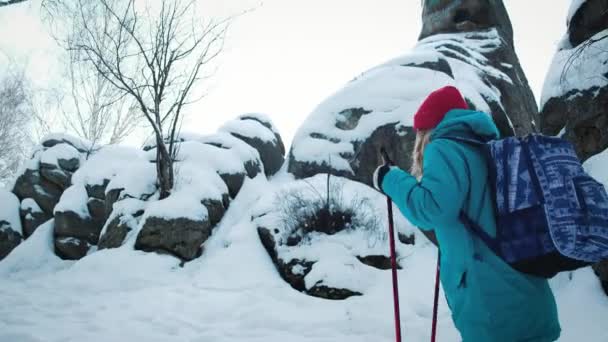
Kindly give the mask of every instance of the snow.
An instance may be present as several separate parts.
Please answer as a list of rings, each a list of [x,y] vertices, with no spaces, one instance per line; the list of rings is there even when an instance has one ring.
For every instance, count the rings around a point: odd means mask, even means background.
[[[167,219],[185,218],[197,221],[203,221],[209,216],[206,207],[201,204],[200,199],[196,194],[189,192],[183,191],[181,192],[173,193],[167,198],[149,203],[146,210],[142,221],[144,221],[150,217],[155,217]]]
[[[219,130],[220,132],[234,133],[245,137],[262,139],[262,141],[276,143],[276,138],[272,130],[266,127],[260,123],[254,120],[231,120],[224,124]]]
[[[52,133],[46,135],[42,138],[40,143],[41,145],[48,141],[53,140],[61,141],[66,142],[74,147],[79,150],[83,151],[87,151],[92,150],[96,148],[92,142],[82,139],[76,137],[71,135],[58,133]]]
[[[352,227],[332,235],[315,232],[307,234],[305,241],[296,247],[279,246],[277,252],[280,258],[287,262],[294,259],[315,262],[311,270],[304,278],[307,290],[318,284],[339,288],[344,288],[365,294],[373,287],[379,271],[360,262],[356,256],[380,255],[388,257],[387,241],[389,236],[384,229],[387,225],[387,215],[383,215],[378,219],[379,227]],[[313,200],[326,192],[326,175],[318,175],[314,177],[289,183],[279,186],[273,202],[267,196],[265,200],[261,200],[253,210],[254,222],[260,226],[270,230],[278,230],[278,240],[283,243],[291,233],[282,224],[280,210],[277,210],[277,202],[286,199],[284,194],[297,191],[306,198]],[[355,197],[364,200],[369,205],[359,208],[358,215],[375,215],[386,212],[386,197],[365,185],[339,177],[331,177],[330,188],[338,184],[343,199],[342,203],[348,207]],[[395,217],[396,231],[406,234],[416,234],[418,243],[424,245],[425,239],[410,226],[401,215]],[[413,247],[399,243],[397,247],[398,261],[404,260],[412,254]]]
[[[20,204],[18,198],[12,193],[4,189],[0,188],[0,221],[5,221],[9,224],[11,229],[17,232],[23,236],[21,221],[19,213]]]
[[[585,161],[583,165],[586,172],[593,177],[598,181],[608,187],[608,172],[605,171],[608,170],[608,150],[604,151],[591,157]]]
[[[33,213],[42,213],[43,211],[35,201],[35,200],[31,198],[27,198],[22,201],[20,206],[23,211],[29,211]]]
[[[419,106],[429,93],[443,86],[454,85],[481,111],[490,112],[488,101],[501,103],[499,90],[483,81],[483,77],[490,77],[512,83],[507,74],[492,66],[484,55],[500,48],[503,43],[497,31],[493,29],[486,32],[435,35],[421,40],[412,52],[393,59],[369,70],[350,82],[343,88],[317,106],[300,127],[293,140],[291,152],[295,160],[318,164],[331,164],[333,169],[353,173],[348,159],[354,154],[353,145],[357,142],[365,141],[378,127],[389,124],[412,127],[413,123],[413,116]],[[362,115],[355,127],[351,129],[341,129],[335,125],[346,120],[341,114],[346,109],[361,108],[371,113]],[[438,62],[441,58],[449,64],[454,78],[444,73],[410,65],[419,65],[426,62]],[[453,55],[458,55],[460,59],[448,57],[440,53],[448,51]],[[463,49],[468,55],[460,53]]]
[[[41,154],[40,161],[45,164],[58,165],[58,160],[61,159],[65,160],[76,159],[81,159],[81,154],[72,146],[68,144],[59,144],[45,150]]]
[[[608,39],[604,39],[608,34],[608,29],[597,33],[586,42],[574,48],[570,45],[567,34],[563,39],[557,52],[553,58],[550,68],[544,83],[540,104],[541,108],[552,98],[566,95],[577,96],[583,91],[604,87],[608,86],[608,78],[604,76],[608,71],[608,64],[604,62],[608,59]],[[586,45],[588,41],[598,40],[590,45]]]
[[[273,133],[280,135],[280,134],[277,128],[274,124],[270,117],[268,115],[261,113],[247,113],[245,114],[240,115],[236,118],[239,120],[250,120],[252,119],[257,120],[265,124],[264,125],[264,126],[268,125]]]
[[[88,196],[87,192],[85,188],[82,184],[74,184],[64,191],[59,201],[54,209],[54,214],[61,212],[73,212],[84,218],[90,217],[87,205],[88,200]]]
[[[0,263],[0,341],[150,341],[277,342],[394,341],[391,273],[362,266],[346,272],[342,278],[326,278],[324,274],[334,273],[332,267],[345,260],[340,257],[318,265],[311,277],[329,281],[351,280],[366,294],[341,301],[325,300],[304,295],[294,290],[280,278],[268,255],[260,243],[255,226],[250,219],[256,206],[272,206],[273,198],[270,193],[288,185],[290,177],[276,177],[277,181],[269,182],[261,175],[247,182],[206,244],[202,257],[179,267],[180,261],[170,256],[133,250],[134,236],[120,248],[98,251],[77,262],[60,260],[53,253],[52,220],[42,226]],[[563,327],[563,341],[578,341],[583,335],[586,341],[607,341],[608,337],[603,322],[608,313],[608,300],[589,268],[572,273],[572,280],[564,274],[551,281],[556,294]],[[400,259],[403,269],[398,271],[402,321],[403,341],[428,341],[430,334],[436,249],[428,244],[419,243]],[[460,341],[458,332],[454,328],[446,302],[441,293],[439,308],[438,339],[445,342]],[[388,241],[380,239],[369,248],[388,251]],[[343,255],[344,248],[332,243],[336,255]],[[413,230],[406,222],[399,222],[400,228]]]
[[[244,163],[234,151],[195,141],[187,141],[179,144],[178,156],[178,160],[182,162],[190,162],[194,163],[205,164],[221,173],[229,173],[231,174],[244,172]]]
[[[50,274],[58,269],[67,262],[63,261],[54,254],[53,234],[54,224],[54,220],[51,219],[36,229],[33,234],[14,249],[0,264],[0,278],[5,286],[10,284],[9,279],[11,278],[18,283],[22,277],[26,278],[37,275]],[[8,307],[3,305],[4,310],[0,309],[0,326],[6,324]],[[0,297],[4,297],[7,293],[3,292],[4,288],[0,292]],[[20,297],[24,294],[15,293],[14,297]],[[0,331],[7,331],[7,328],[1,328]],[[0,332],[0,341],[4,341],[1,334]],[[23,290],[28,291],[24,286]]]
[[[111,180],[106,189],[106,193],[113,189],[123,189],[122,196],[128,195],[132,197],[139,198],[145,195],[153,194],[156,190],[156,172],[155,165],[149,162],[144,151],[133,148],[113,145],[109,145],[100,149],[87,160],[74,174],[72,178],[73,184],[90,185],[101,185],[107,180]]]

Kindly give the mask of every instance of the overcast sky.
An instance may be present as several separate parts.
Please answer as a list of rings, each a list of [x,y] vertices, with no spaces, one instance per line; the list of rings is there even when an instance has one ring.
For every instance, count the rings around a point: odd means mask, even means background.
[[[223,15],[254,7],[254,11],[239,18],[231,28],[221,67],[213,81],[209,95],[190,109],[190,118],[183,130],[202,133],[213,132],[225,121],[239,114],[249,112],[263,112],[271,117],[288,144],[300,124],[315,106],[361,72],[396,56],[406,53],[416,44],[421,25],[420,0],[200,0],[203,7],[208,3],[210,15]],[[516,50],[537,99],[541,91],[544,78],[557,44],[565,32],[565,22],[570,0],[504,0],[514,27]],[[48,74],[53,43],[39,21],[34,5],[15,5],[0,10],[0,48],[5,54],[18,58],[28,58],[31,75],[43,80]]]

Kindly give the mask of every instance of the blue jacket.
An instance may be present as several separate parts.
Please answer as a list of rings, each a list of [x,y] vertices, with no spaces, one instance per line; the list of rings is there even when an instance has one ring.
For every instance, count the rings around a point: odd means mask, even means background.
[[[523,274],[514,270],[489,250],[486,245],[469,231],[458,219],[461,209],[492,236],[496,233],[495,216],[492,195],[488,182],[488,168],[479,147],[442,138],[449,136],[474,138],[479,137],[489,140],[498,138],[499,132],[488,114],[467,110],[451,110],[432,133],[430,142],[424,152],[423,177],[419,183],[412,175],[398,168],[392,168],[385,176],[382,182],[382,189],[394,202],[406,218],[413,224],[425,230],[434,229],[441,249],[441,282],[452,313],[453,320],[464,342],[548,342],[557,340],[561,331],[557,315],[556,303],[547,280]]]

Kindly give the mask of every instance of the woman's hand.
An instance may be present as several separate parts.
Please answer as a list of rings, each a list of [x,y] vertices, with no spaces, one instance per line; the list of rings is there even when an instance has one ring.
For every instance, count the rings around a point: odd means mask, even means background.
[[[373,185],[375,189],[379,191],[384,193],[381,187],[383,179],[390,169],[394,164],[389,157],[388,154],[384,148],[381,148],[382,164],[377,167],[373,175]]]

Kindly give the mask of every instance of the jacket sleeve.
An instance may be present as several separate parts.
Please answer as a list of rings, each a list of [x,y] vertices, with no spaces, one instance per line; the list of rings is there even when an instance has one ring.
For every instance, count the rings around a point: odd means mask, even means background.
[[[467,166],[461,154],[455,147],[453,142],[444,140],[436,140],[427,146],[424,153],[423,176],[419,183],[412,175],[398,168],[391,169],[385,176],[382,182],[382,189],[393,201],[408,220],[413,224],[426,230],[443,226],[443,223],[457,220],[464,201],[467,195],[469,187],[469,180]]]

